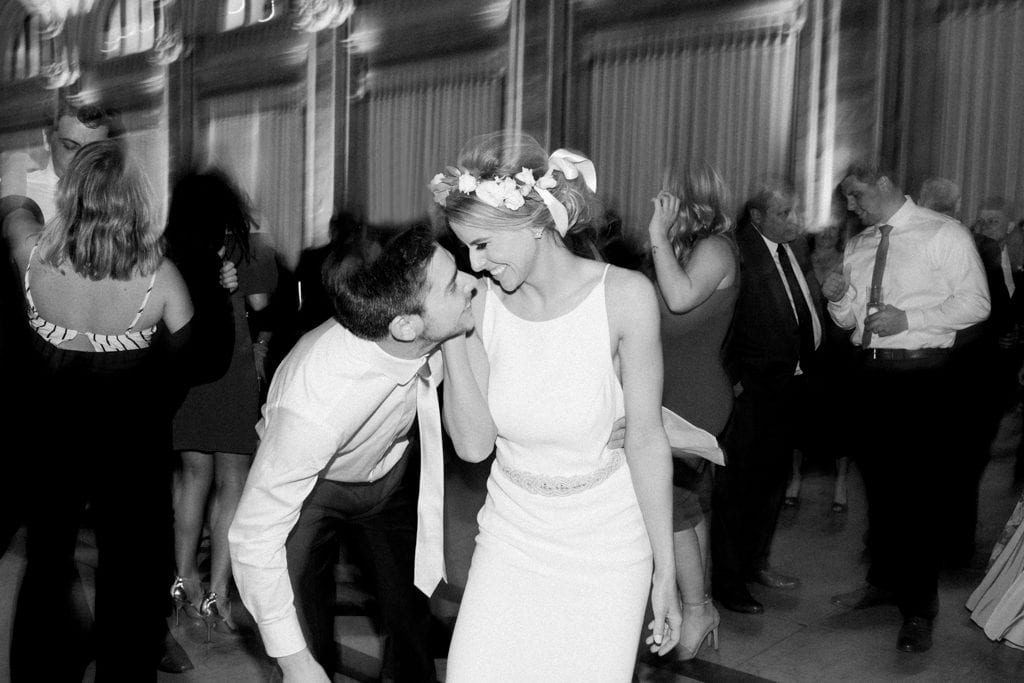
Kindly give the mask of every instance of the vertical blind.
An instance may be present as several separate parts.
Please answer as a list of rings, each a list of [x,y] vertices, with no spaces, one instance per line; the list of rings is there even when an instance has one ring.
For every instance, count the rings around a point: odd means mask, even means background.
[[[169,127],[167,107],[162,104],[145,110],[126,110],[122,112],[122,122],[126,131],[124,136],[130,151],[139,161],[147,175],[153,188],[160,216],[164,216],[168,205],[169,149]]]
[[[646,32],[624,40],[621,35],[595,36],[587,48],[589,100],[581,105],[589,135],[589,151],[598,169],[599,191],[622,218],[625,232],[636,242],[642,242],[652,209],[650,200],[661,189],[665,168],[680,168],[689,161],[707,161],[720,172],[738,205],[760,177],[785,175],[790,166],[798,28],[776,26],[681,34],[657,36]]]
[[[486,58],[478,62],[474,59],[447,60],[443,63],[392,67],[369,74],[367,112],[368,121],[367,220],[375,224],[395,224],[419,219],[426,216],[432,196],[426,187],[430,179],[446,165],[454,164],[458,151],[466,140],[475,135],[499,129],[502,123],[503,71],[499,68],[487,68],[493,61]]]
[[[307,230],[303,209],[304,187],[304,106],[300,91],[291,92],[263,90],[208,98],[204,102],[207,125],[205,133],[206,147],[206,163],[225,169],[248,195],[255,210],[260,229],[272,233],[276,247],[284,263],[294,266],[304,245],[304,237]]]
[[[935,68],[939,70],[939,87],[933,106],[939,108],[937,142],[933,152],[933,174],[955,180],[962,188],[962,218],[968,225],[977,216],[979,207],[986,197],[996,195],[1020,202],[1024,199],[1024,1],[957,3],[939,21],[939,53]]]
[[[43,23],[39,16],[29,15],[24,18],[6,56],[6,68],[3,76],[5,80],[18,80],[31,78],[40,75],[48,66],[57,60],[56,47],[53,40],[43,35]]]

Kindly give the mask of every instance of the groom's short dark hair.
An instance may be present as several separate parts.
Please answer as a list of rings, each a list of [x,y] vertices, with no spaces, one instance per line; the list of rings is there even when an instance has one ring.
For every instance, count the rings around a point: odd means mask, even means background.
[[[359,240],[345,254],[331,254],[323,269],[324,286],[334,305],[336,320],[355,335],[368,340],[384,339],[389,333],[389,325],[397,315],[422,314],[428,265],[437,246],[432,231],[427,226],[417,225],[403,230],[386,239],[368,238]]]

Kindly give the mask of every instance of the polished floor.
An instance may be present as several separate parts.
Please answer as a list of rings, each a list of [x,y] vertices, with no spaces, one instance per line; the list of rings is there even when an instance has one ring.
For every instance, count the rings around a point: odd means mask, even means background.
[[[765,615],[749,616],[723,612],[719,651],[704,649],[697,660],[689,662],[644,659],[640,667],[640,681],[894,681],[1024,681],[1024,652],[990,642],[970,620],[963,603],[980,580],[991,548],[1020,493],[1011,484],[1015,446],[1021,437],[1019,411],[1007,415],[992,449],[992,460],[982,481],[978,549],[972,568],[945,572],[940,585],[941,611],[936,623],[934,648],[926,654],[903,654],[894,649],[900,618],[894,606],[849,612],[830,604],[828,596],[860,585],[865,569],[860,552],[866,521],[861,482],[854,467],[851,471],[849,511],[839,516],[830,512],[832,479],[828,473],[811,468],[806,476],[799,508],[785,510],[776,539],[773,562],[778,570],[801,577],[802,587],[792,591],[775,591],[755,586],[752,591],[766,606]],[[246,625],[238,635],[215,633],[208,644],[202,623],[184,622],[171,629],[195,663],[195,669],[183,675],[159,675],[166,683],[249,682],[280,680],[271,661],[266,658],[241,606],[235,605],[235,613]],[[437,645],[439,677],[444,673],[444,625],[450,624],[457,610],[459,587],[464,584],[475,531],[475,512],[482,500],[486,466],[455,464],[449,467],[447,494],[449,586],[433,598],[441,636]],[[343,674],[336,681],[374,681],[379,671],[380,642],[370,618],[364,615],[366,595],[358,588],[358,578],[342,563],[337,570],[339,580],[337,630]],[[0,562],[0,682],[8,679],[7,659],[13,598],[21,575],[23,546],[18,541]],[[91,587],[91,570],[96,556],[85,533],[79,548],[80,571],[87,589]]]

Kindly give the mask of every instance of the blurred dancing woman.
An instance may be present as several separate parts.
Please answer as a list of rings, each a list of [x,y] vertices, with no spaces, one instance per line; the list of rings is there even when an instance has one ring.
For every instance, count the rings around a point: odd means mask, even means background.
[[[738,294],[739,268],[736,247],[730,236],[733,223],[725,213],[726,189],[716,170],[705,164],[691,167],[681,179],[672,179],[653,201],[655,210],[649,225],[650,258],[661,303],[661,333],[665,372],[663,404],[692,423],[717,436],[723,431],[732,409],[733,391],[721,359],[722,345],[729,327]],[[705,460],[688,461],[678,454],[674,461],[674,493],[673,526],[677,579],[683,602],[683,623],[680,638],[681,658],[693,658],[708,635],[717,647],[718,614],[705,587],[709,550],[708,525],[705,517],[710,511],[710,470]]]
[[[660,655],[671,650],[678,640],[680,617],[671,541],[670,451],[659,414],[662,378],[657,302],[651,283],[641,275],[575,255],[571,249],[601,212],[593,190],[595,176],[591,161],[559,149],[550,158],[531,137],[498,133],[471,140],[460,155],[458,167],[437,175],[430,184],[452,230],[468,248],[471,267],[483,273],[474,303],[477,332],[445,343],[445,417],[457,449],[466,459],[480,459],[497,446],[470,571],[450,649],[446,679],[451,682],[491,680],[541,680],[629,681],[649,592],[655,613],[648,642]],[[611,423],[625,411],[625,452],[605,448]]]
[[[230,298],[234,313],[234,348],[227,372],[215,381],[193,387],[173,420],[173,448],[181,453],[182,467],[174,488],[176,577],[170,591],[178,609],[200,614],[210,626],[234,631],[229,590],[231,571],[226,534],[239,500],[257,442],[255,425],[259,418],[260,381],[266,381],[266,353],[270,335],[266,308],[278,280],[273,249],[256,234],[247,200],[224,173],[216,170],[184,175],[175,185],[168,219],[167,238],[173,251],[217,254],[237,265],[237,287]],[[211,488],[213,493],[210,506],[211,562],[209,589],[203,593],[196,557]],[[250,326],[258,330],[256,340],[250,335]]]
[[[193,308],[179,272],[164,256],[151,187],[139,167],[115,140],[90,144],[77,153],[57,188],[57,215],[43,229],[28,200],[2,216],[5,235],[12,239],[12,253],[21,273],[32,335],[33,385],[29,399],[40,412],[33,427],[15,440],[31,443],[34,472],[24,484],[33,488],[27,518],[27,566],[17,606],[12,645],[12,680],[79,681],[89,660],[88,641],[71,599],[76,539],[84,506],[91,505],[99,557],[96,579],[94,634],[98,680],[154,680],[166,628],[164,588],[160,585],[169,547],[170,509],[167,464],[171,409],[168,375],[176,370],[171,353],[185,347]]]

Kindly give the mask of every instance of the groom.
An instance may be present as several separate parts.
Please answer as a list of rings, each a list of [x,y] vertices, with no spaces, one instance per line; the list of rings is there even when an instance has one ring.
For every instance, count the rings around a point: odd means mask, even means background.
[[[435,242],[429,228],[415,227],[395,235],[373,256],[327,263],[324,281],[336,310],[335,317],[304,335],[276,372],[257,430],[262,438],[229,534],[234,577],[244,602],[256,620],[268,654],[277,658],[287,681],[329,681],[335,664],[333,629],[334,567],[341,537],[365,547],[375,580],[382,627],[389,645],[384,664],[396,681],[436,681],[427,631],[430,619],[428,598],[443,572],[443,557],[424,581],[420,570],[428,560],[417,539],[417,506],[433,505],[436,520],[441,500],[422,493],[443,469],[436,390],[442,375],[441,355],[435,352],[443,341],[472,329],[473,278],[457,270],[453,256]],[[410,431],[419,412],[421,451]],[[420,508],[419,527],[424,531],[431,516]],[[421,463],[425,476],[416,489]],[[442,542],[435,534],[434,549]]]

